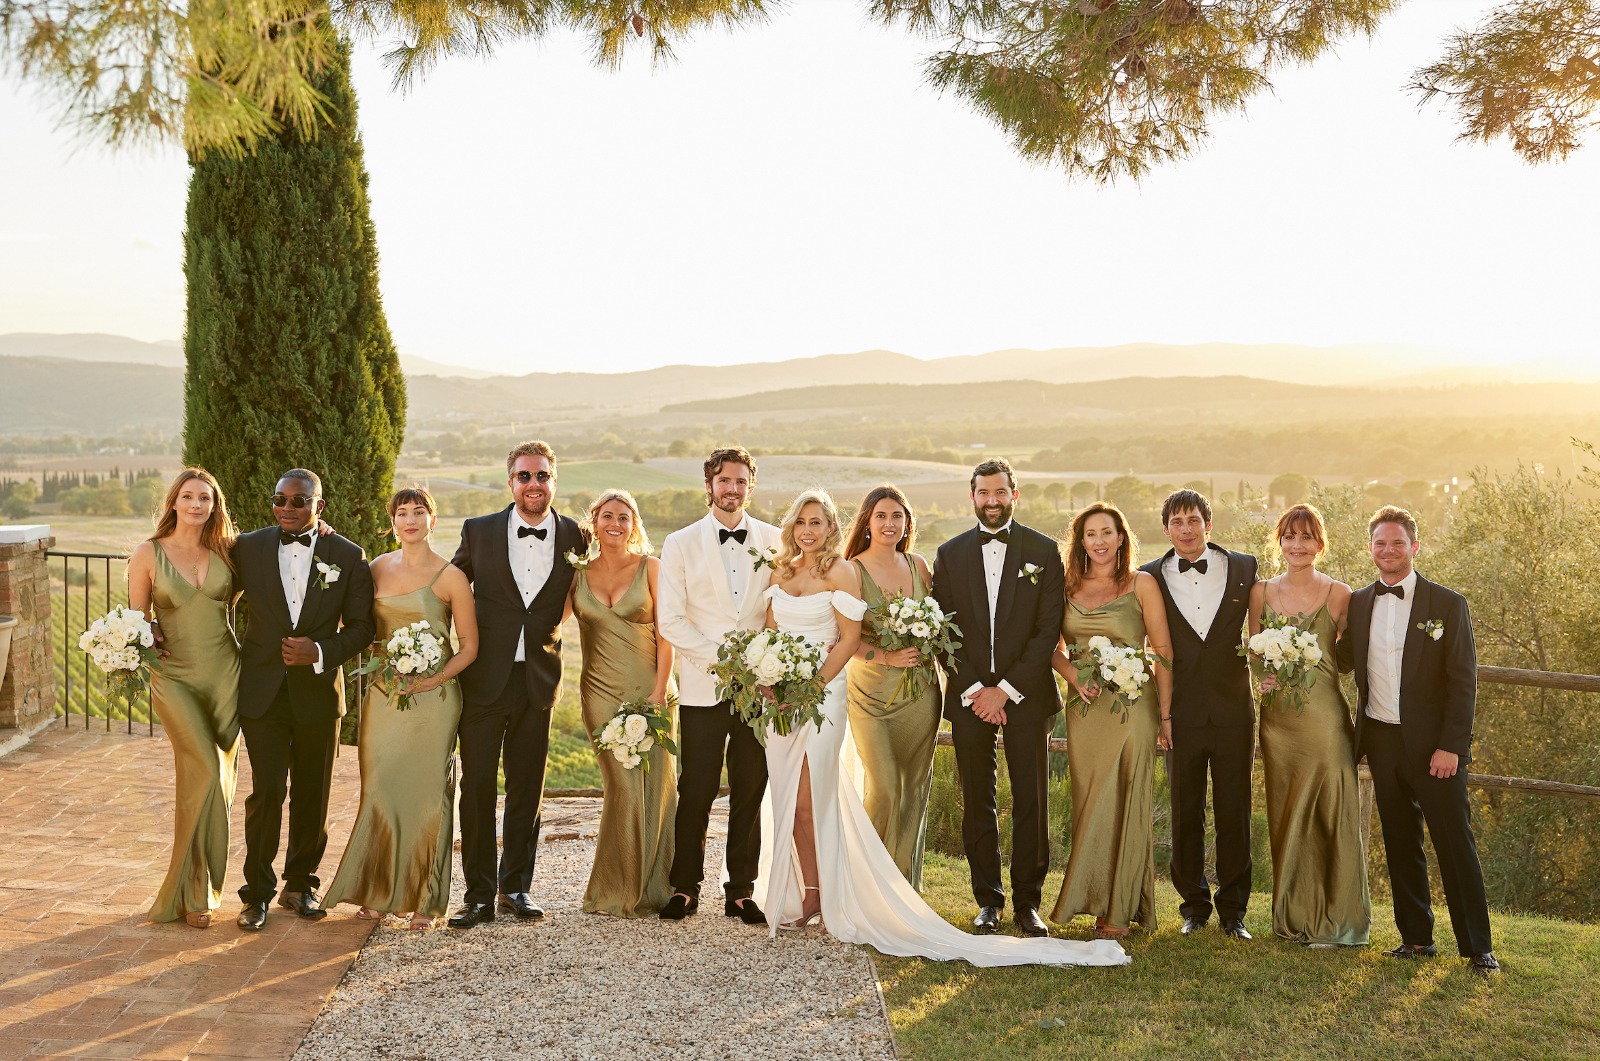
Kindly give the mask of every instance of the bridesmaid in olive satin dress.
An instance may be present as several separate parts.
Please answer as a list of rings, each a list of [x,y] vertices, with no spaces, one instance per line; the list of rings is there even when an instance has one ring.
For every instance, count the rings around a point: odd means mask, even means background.
[[[1352,717],[1338,680],[1335,646],[1347,625],[1351,588],[1315,569],[1327,545],[1322,515],[1311,505],[1292,506],[1278,520],[1274,535],[1285,564],[1285,572],[1252,588],[1248,626],[1253,635],[1262,629],[1263,620],[1287,616],[1294,625],[1314,632],[1324,655],[1315,668],[1316,678],[1299,710],[1284,701],[1260,707],[1260,737],[1274,878],[1273,925],[1276,936],[1315,947],[1360,946],[1369,943],[1370,909],[1366,859],[1360,831],[1360,808]],[[1261,689],[1270,691],[1274,683],[1268,679]]]
[[[439,672],[429,678],[405,680],[415,699],[407,711],[399,711],[390,690],[373,680],[362,706],[358,736],[361,777],[361,806],[340,864],[322,902],[325,909],[345,901],[359,904],[358,917],[375,920],[388,913],[410,914],[409,929],[424,930],[446,912],[449,898],[454,831],[453,754],[462,701],[459,685],[451,680],[477,657],[478,638],[475,607],[467,577],[430,548],[436,505],[426,490],[411,487],[396,492],[388,506],[399,549],[372,560],[376,643],[380,648],[398,628],[426,619],[431,630],[446,637],[445,660]],[[448,637],[453,623],[458,647],[451,654]]]
[[[607,490],[592,503],[585,523],[598,550],[574,575],[568,606],[578,620],[581,639],[581,703],[585,728],[591,733],[605,725],[623,703],[645,699],[665,710],[672,688],[673,649],[658,633],[656,609],[659,561],[648,554],[651,548],[636,503],[625,490]],[[674,853],[673,826],[677,804],[675,757],[658,744],[647,753],[649,768],[625,769],[610,753],[598,755],[605,793],[593,864],[583,902],[584,912],[634,918],[658,913],[674,893],[668,878]]]
[[[148,614],[157,625],[163,658],[150,677],[153,709],[174,752],[176,791],[173,851],[169,868],[148,918],[156,923],[183,920],[195,928],[209,928],[220,902],[229,849],[229,815],[235,788],[240,727],[238,717],[239,648],[229,619],[235,584],[228,556],[236,531],[227,513],[225,498],[212,476],[201,468],[183,470],[169,487],[154,535],[135,549],[128,564],[129,606]]]
[[[941,676],[936,664],[923,668],[915,695],[895,695],[906,669],[918,665],[918,651],[910,648],[888,653],[871,642],[870,623],[864,623],[861,644],[847,667],[849,726],[863,770],[863,804],[875,830],[911,886],[920,890],[926,821],[936,738],[941,716]],[[896,487],[885,484],[872,489],[859,507],[844,551],[861,573],[862,596],[869,608],[877,608],[898,593],[915,600],[930,596],[932,576],[927,561],[914,551],[915,519],[910,503]]]
[[[1062,641],[1052,663],[1075,693],[1065,710],[1072,803],[1071,849],[1061,891],[1050,919],[1063,924],[1079,914],[1094,914],[1099,937],[1121,938],[1135,921],[1148,933],[1155,930],[1152,809],[1155,751],[1171,746],[1171,674],[1167,666],[1153,665],[1154,675],[1124,719],[1111,694],[1097,682],[1080,685],[1075,665],[1064,650],[1102,634],[1118,646],[1147,648],[1168,661],[1172,655],[1164,601],[1152,575],[1133,569],[1138,543],[1121,512],[1109,503],[1094,503],[1078,514],[1073,523],[1066,561],[1066,600]]]

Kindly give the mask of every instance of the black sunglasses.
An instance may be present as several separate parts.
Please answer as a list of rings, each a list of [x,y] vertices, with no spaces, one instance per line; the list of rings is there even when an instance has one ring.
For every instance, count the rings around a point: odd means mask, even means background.
[[[523,485],[535,479],[541,484],[547,484],[555,478],[555,474],[547,469],[534,472],[523,470],[513,474],[512,478]]]
[[[273,495],[270,500],[273,507],[277,508],[292,507],[296,509],[303,509],[313,504],[318,499],[318,495],[286,495],[279,493]]]

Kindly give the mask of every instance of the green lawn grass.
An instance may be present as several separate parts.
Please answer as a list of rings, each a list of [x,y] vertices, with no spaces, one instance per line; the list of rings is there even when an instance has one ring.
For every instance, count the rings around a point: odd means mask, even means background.
[[[1158,931],[1148,935],[1135,931],[1128,942],[1134,964],[1117,969],[975,969],[967,964],[875,957],[901,1057],[918,1061],[991,1058],[1150,1057],[1172,1058],[1594,1058],[1600,1053],[1600,926],[1495,913],[1496,952],[1506,971],[1487,983],[1454,956],[1408,963],[1382,957],[1398,940],[1389,906],[1374,904],[1372,947],[1315,951],[1272,937],[1270,895],[1255,894],[1247,923],[1256,940],[1248,943],[1225,938],[1214,921],[1197,937],[1180,936],[1176,894],[1164,879],[1157,884]],[[926,899],[942,914],[964,928],[974,912],[965,862],[931,854],[925,868]],[[1436,935],[1442,956],[1455,954],[1447,916],[1440,908]],[[1065,938],[1090,939],[1093,922],[1084,917],[1053,934]],[[1060,886],[1056,872],[1045,889],[1047,906]]]

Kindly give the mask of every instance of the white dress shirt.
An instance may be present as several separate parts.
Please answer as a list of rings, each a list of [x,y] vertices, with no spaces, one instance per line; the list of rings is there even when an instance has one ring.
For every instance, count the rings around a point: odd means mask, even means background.
[[[1414,569],[1399,583],[1405,594],[1403,599],[1392,594],[1384,594],[1377,597],[1374,603],[1369,636],[1367,667],[1368,700],[1366,710],[1368,716],[1378,721],[1394,724],[1400,724],[1400,696],[1403,655],[1416,591],[1417,575]]]
[[[1194,567],[1179,573],[1179,556],[1175,553],[1164,562],[1163,571],[1168,589],[1178,610],[1202,640],[1206,638],[1225,594],[1228,572],[1228,556],[1226,552],[1208,547],[1200,558],[1207,564],[1204,573]]]
[[[983,562],[988,601],[990,658],[989,669],[992,674],[995,668],[994,640],[997,604],[1009,544],[992,537],[980,547]],[[1024,696],[1003,678],[998,685],[1014,703],[1019,703]],[[972,699],[983,687],[981,683],[975,683],[961,694],[963,702],[970,703]],[[985,527],[980,527],[980,532],[997,534],[1003,531],[1008,534],[1013,521],[1009,520],[1003,526],[991,532]]]
[[[548,580],[554,566],[556,521],[554,510],[547,510],[545,517],[538,525],[529,524],[514,506],[508,525],[508,556],[512,573],[525,607],[529,606]],[[525,634],[520,632],[514,662],[525,661]],[[519,535],[517,529],[529,526],[546,531],[543,538],[533,534]]]
[[[278,564],[281,582],[292,627],[298,624],[310,584],[314,555],[311,546],[297,543],[284,544],[280,541],[278,552]],[[323,669],[322,648],[317,644],[317,660],[313,666],[314,672],[320,674]],[[307,532],[314,537],[317,532],[314,526]]]
[[[754,567],[754,559],[747,550],[756,546],[750,539],[750,518],[745,512],[736,528],[727,528],[718,520],[714,521],[719,541],[718,555],[725,572],[729,589],[732,595],[736,612],[743,611]],[[733,537],[722,540],[724,530],[745,531],[745,542]]]

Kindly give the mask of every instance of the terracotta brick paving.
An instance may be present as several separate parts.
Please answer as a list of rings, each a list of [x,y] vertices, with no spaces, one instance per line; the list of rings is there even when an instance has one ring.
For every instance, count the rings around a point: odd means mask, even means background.
[[[144,921],[171,857],[172,753],[163,737],[51,729],[0,761],[0,1061],[22,1058],[290,1058],[366,940],[373,925],[350,916],[306,924],[275,905],[263,931],[247,934],[231,923],[239,908],[233,894],[242,879],[244,797],[250,790],[249,766],[243,754],[233,817],[233,840],[221,923],[205,931]],[[359,796],[357,756],[347,748],[336,763],[331,806],[330,846],[320,874],[330,880],[354,819]]]

